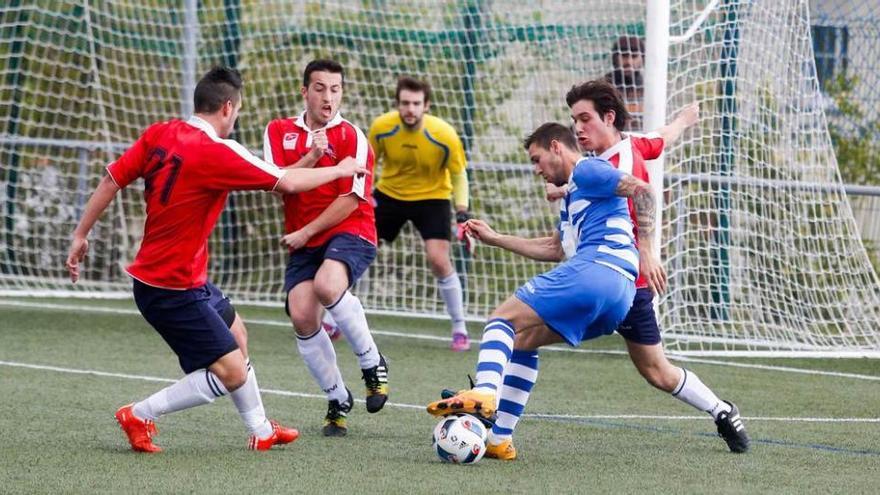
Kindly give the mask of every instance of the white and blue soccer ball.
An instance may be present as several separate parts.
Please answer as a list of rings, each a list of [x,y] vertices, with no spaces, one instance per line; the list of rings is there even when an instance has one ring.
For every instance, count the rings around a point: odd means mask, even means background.
[[[444,417],[435,427],[432,438],[432,448],[442,461],[457,464],[472,464],[477,462],[484,456],[488,432],[482,422],[473,416],[464,414]]]

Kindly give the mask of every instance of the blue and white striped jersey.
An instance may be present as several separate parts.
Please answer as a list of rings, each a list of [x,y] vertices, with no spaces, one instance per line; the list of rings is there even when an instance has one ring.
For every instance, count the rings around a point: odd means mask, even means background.
[[[633,281],[639,275],[639,257],[634,238],[633,227],[626,198],[617,196],[615,192],[619,182],[624,173],[616,169],[605,158],[589,157],[578,161],[569,180],[568,191],[561,204],[559,231],[562,246],[567,258],[586,256],[594,262],[610,267]]]

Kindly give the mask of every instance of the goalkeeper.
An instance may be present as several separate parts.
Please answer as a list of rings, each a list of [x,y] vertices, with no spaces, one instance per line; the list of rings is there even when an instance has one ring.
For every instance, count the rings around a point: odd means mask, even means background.
[[[395,97],[397,108],[376,118],[369,129],[369,139],[378,163],[381,158],[381,174],[377,180],[374,196],[376,204],[375,214],[378,237],[385,242],[393,242],[406,222],[411,220],[424,241],[425,253],[452,322],[452,351],[466,351],[471,347],[464,319],[462,285],[450,259],[451,197],[456,213],[457,235],[470,253],[473,245],[469,236],[465,235],[462,226],[469,218],[468,207],[468,184],[464,148],[454,128],[442,119],[429,115],[431,90],[427,82],[404,76],[398,79]]]

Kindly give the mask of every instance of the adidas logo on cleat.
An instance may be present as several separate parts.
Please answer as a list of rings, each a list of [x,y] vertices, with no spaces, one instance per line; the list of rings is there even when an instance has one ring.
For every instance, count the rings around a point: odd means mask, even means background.
[[[723,401],[731,407],[731,411],[720,413],[715,422],[717,427],[718,435],[725,440],[731,452],[738,453],[744,453],[748,451],[750,447],[750,441],[738,409],[736,405],[728,401]]]

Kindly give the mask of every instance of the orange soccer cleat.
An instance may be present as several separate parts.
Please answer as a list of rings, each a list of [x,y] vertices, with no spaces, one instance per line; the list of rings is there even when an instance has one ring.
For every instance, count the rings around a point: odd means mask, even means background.
[[[152,442],[152,437],[159,433],[154,422],[149,420],[142,420],[136,417],[133,413],[133,403],[120,407],[114,415],[121,428],[125,433],[133,450],[140,452],[153,453],[162,452],[161,448]]]
[[[516,450],[512,443],[512,439],[508,439],[498,444],[487,443],[487,447],[484,456],[488,458],[491,458],[508,461],[516,460]]]
[[[496,409],[496,401],[495,394],[491,392],[485,392],[474,389],[459,392],[455,396],[428,404],[427,408],[427,412],[434,416],[445,416],[451,414],[477,414],[486,418],[491,418]]]
[[[297,429],[284,427],[275,421],[270,421],[274,431],[271,436],[261,439],[254,435],[251,435],[248,442],[248,449],[253,450],[263,451],[271,449],[275,445],[282,445],[290,443],[294,441],[299,437],[299,433]]]

